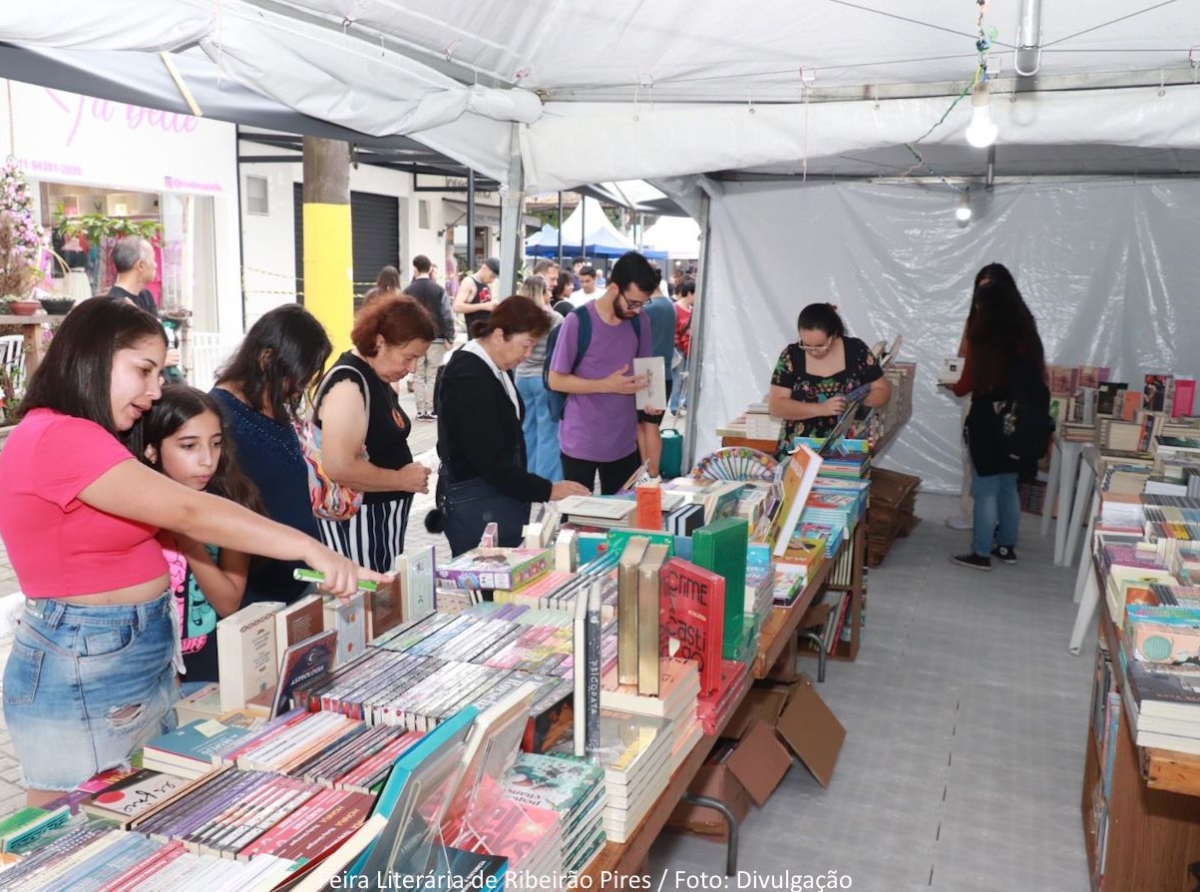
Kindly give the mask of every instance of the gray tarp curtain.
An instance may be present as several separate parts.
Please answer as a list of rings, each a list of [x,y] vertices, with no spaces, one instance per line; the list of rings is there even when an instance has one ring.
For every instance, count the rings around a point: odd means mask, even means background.
[[[824,300],[838,305],[851,333],[871,342],[900,332],[905,340],[900,358],[919,362],[912,420],[883,463],[922,476],[926,489],[956,492],[959,486],[959,406],[935,385],[942,358],[954,353],[962,332],[974,274],[985,263],[997,261],[1010,267],[1037,319],[1051,362],[1111,366],[1116,380],[1139,382],[1148,371],[1200,374],[1200,267],[1195,238],[1200,229],[1200,180],[1174,179],[1153,181],[1099,180],[998,185],[993,195],[972,189],[973,220],[963,228],[954,217],[957,195],[944,186],[780,182],[719,184],[711,206],[711,298],[697,448],[698,456],[717,445],[712,430],[766,393],[774,363],[785,344],[796,339],[795,320],[804,304]]]

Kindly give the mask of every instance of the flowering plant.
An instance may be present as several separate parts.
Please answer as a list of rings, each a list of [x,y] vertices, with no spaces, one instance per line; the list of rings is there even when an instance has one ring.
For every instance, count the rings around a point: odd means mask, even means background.
[[[7,298],[26,298],[43,276],[43,272],[29,261],[24,245],[20,241],[19,231],[12,211],[4,210],[0,212],[0,300]]]
[[[32,191],[16,161],[10,157],[0,169],[0,211],[8,214],[11,220],[12,236],[12,246],[30,267],[40,268],[44,258],[44,250],[47,245],[46,232],[36,217]]]

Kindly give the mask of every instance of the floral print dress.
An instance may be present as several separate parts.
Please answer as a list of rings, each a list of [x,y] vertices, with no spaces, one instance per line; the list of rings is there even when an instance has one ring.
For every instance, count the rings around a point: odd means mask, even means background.
[[[857,338],[845,337],[843,341],[845,356],[845,369],[830,376],[815,376],[807,371],[806,356],[797,343],[789,344],[781,353],[771,378],[771,385],[788,388],[794,400],[813,403],[823,402],[831,398],[849,393],[860,386],[882,378],[882,370],[865,342]],[[837,423],[837,416],[822,416],[808,419],[785,422],[784,443],[789,445],[795,437],[825,437]]]

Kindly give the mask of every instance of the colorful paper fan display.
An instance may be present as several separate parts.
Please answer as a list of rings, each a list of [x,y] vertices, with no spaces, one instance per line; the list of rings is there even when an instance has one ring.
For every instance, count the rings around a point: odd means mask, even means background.
[[[693,472],[693,477],[715,480],[738,481],[760,480],[770,482],[776,479],[778,463],[773,457],[761,451],[746,447],[726,447],[717,450],[698,461]]]

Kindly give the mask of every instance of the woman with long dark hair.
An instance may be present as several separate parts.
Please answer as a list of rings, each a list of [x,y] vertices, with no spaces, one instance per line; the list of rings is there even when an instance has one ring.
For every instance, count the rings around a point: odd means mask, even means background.
[[[1013,281],[997,277],[976,288],[967,329],[967,361],[955,393],[971,396],[971,407],[963,428],[974,475],[973,537],[971,551],[953,557],[953,562],[978,570],[991,570],[991,556],[1006,564],[1015,564],[1020,509],[1017,486],[1020,475],[1033,471],[1037,462],[1016,456],[1013,442],[1014,406],[1038,405],[1045,390],[1046,371],[1044,349],[1033,317]]]
[[[212,394],[220,404],[242,469],[261,493],[268,517],[318,540],[320,535],[309,492],[307,469],[296,426],[304,396],[332,353],[332,346],[321,323],[300,305],[287,303],[268,312],[252,326],[235,354],[220,370]],[[290,603],[306,592],[308,585],[293,578],[294,562],[261,561],[250,569],[244,602],[280,600]]]
[[[0,532],[26,601],[3,674],[3,704],[6,723],[21,766],[29,804],[39,806],[100,771],[128,764],[132,751],[174,726],[172,704],[178,695],[173,656],[179,638],[167,562],[156,536],[164,528],[195,541],[308,565],[325,574],[331,592],[347,597],[355,591],[361,574],[352,562],[290,528],[272,522],[229,500],[182,485],[139,462],[129,448],[135,430],[159,397],[168,344],[158,319],[120,300],[87,300],[66,317],[33,377],[0,459]],[[362,578],[386,582],[385,576],[361,570]]]

